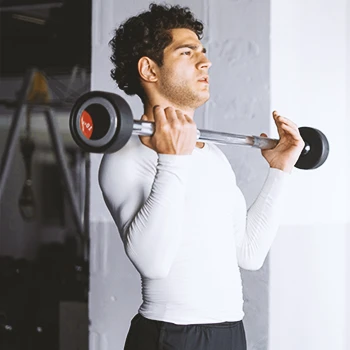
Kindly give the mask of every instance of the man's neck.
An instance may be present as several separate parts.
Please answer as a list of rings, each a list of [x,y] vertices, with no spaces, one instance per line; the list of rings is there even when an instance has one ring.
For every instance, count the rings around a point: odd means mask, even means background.
[[[144,113],[147,117],[148,121],[152,122],[154,121],[153,108],[157,105],[164,109],[168,107],[172,107],[180,110],[189,117],[193,120],[194,116],[194,109],[181,107],[177,106],[173,104],[168,101],[159,99],[159,100],[154,99],[156,100],[152,101],[148,101],[144,103]],[[197,142],[196,145],[197,148],[203,148],[205,144],[202,142]]]
[[[158,105],[163,109],[167,108],[168,107],[172,107],[176,110],[178,110],[182,111],[182,112],[193,120],[195,110],[191,108],[183,106],[178,106],[166,100],[159,99],[155,99],[152,101],[147,101],[144,105],[144,113],[147,117],[149,121],[154,121],[154,119],[153,110],[156,105]]]

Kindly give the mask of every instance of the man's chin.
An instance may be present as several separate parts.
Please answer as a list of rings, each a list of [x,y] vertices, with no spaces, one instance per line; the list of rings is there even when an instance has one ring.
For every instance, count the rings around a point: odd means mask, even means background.
[[[210,94],[208,91],[206,94],[202,94],[198,100],[198,106],[197,108],[201,106],[206,103],[209,99],[210,98]]]

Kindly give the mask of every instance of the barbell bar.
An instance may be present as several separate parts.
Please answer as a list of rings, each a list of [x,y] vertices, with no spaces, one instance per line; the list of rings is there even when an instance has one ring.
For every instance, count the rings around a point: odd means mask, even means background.
[[[72,137],[79,147],[88,152],[95,153],[110,153],[115,152],[124,147],[132,135],[145,136],[151,136],[154,132],[154,123],[140,120],[134,120],[132,112],[127,102],[120,96],[116,94],[102,91],[91,91],[80,96],[74,105],[71,111],[69,124]],[[295,166],[300,169],[315,169],[322,165],[327,159],[329,152],[329,144],[327,138],[320,130],[308,127],[300,127],[299,131],[305,143],[305,146]],[[197,129],[197,140],[224,145],[234,144],[235,145],[248,146],[261,149],[273,149],[280,140],[256,136],[251,136],[228,133],[201,129]]]

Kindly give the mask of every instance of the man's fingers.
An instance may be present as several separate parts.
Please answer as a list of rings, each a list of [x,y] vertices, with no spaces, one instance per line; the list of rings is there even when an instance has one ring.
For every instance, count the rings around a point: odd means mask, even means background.
[[[175,110],[177,117],[182,124],[184,124],[187,120],[183,112],[179,110]]]
[[[149,147],[150,147],[150,136],[139,136],[141,142],[145,145]],[[148,121],[148,119],[147,115],[143,114],[141,118],[142,121]]]
[[[284,135],[285,131],[284,130],[281,126],[280,116],[278,115],[277,111],[274,111],[273,113],[273,117],[279,134],[280,138]]]
[[[153,113],[154,119],[156,123],[162,123],[166,122],[166,117],[164,109],[162,108],[158,105],[157,105],[153,107]]]
[[[165,116],[169,123],[170,121],[170,123],[174,122],[178,120],[178,117],[176,111],[173,107],[168,107],[164,109],[165,115]]]
[[[281,127],[285,132],[286,135],[286,133],[292,136],[294,140],[299,141],[302,139],[300,134],[299,130],[292,126],[288,124],[282,122]]]
[[[294,129],[298,129],[298,126],[293,122],[289,119],[285,117],[281,116],[279,118],[280,122],[284,123],[294,128]]]
[[[296,129],[298,129],[298,127],[294,122],[287,118],[283,116],[279,115],[277,111],[274,111],[273,113],[273,117],[276,123],[282,122],[288,124]]]

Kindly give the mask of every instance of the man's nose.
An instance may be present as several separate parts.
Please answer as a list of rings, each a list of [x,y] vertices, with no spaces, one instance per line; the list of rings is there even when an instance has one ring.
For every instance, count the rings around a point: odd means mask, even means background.
[[[203,57],[199,63],[199,68],[205,68],[209,69],[210,68],[212,64],[210,60],[205,56],[203,54]]]

